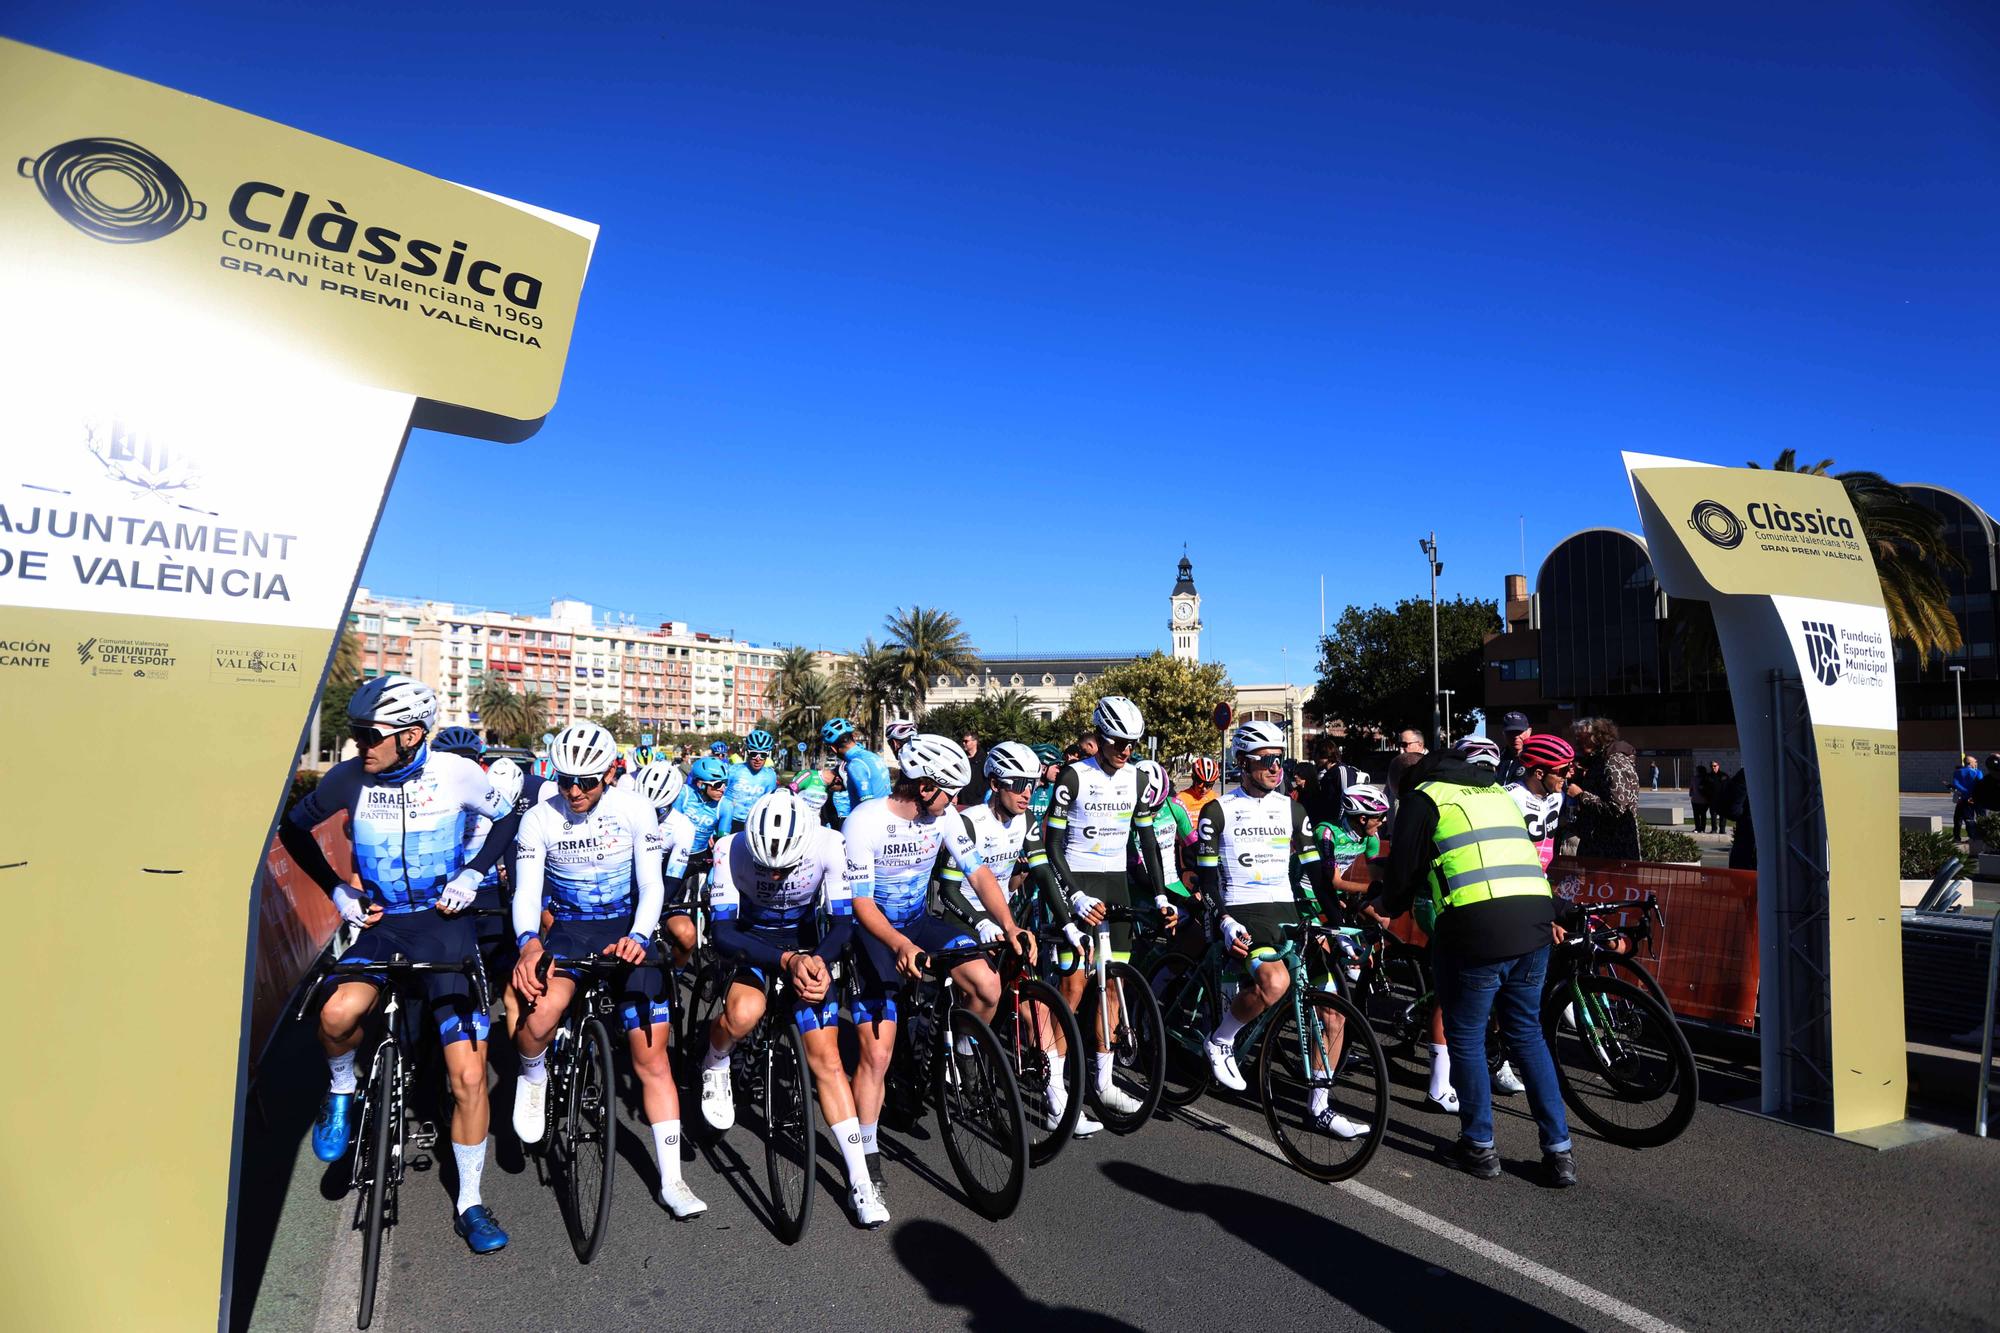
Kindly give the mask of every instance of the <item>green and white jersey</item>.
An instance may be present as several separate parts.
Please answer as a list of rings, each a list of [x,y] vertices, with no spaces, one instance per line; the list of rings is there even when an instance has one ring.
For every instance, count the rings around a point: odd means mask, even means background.
[[[1373,834],[1364,838],[1356,834],[1343,822],[1320,822],[1315,829],[1315,836],[1323,852],[1340,873],[1344,874],[1356,859],[1371,859],[1380,856],[1380,837]]]

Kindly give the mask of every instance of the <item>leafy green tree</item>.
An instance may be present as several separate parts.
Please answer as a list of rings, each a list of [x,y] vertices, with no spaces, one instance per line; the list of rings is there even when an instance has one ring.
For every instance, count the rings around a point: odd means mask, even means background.
[[[1950,606],[1948,589],[1938,570],[1963,570],[1964,562],[1946,542],[1942,517],[1913,499],[1909,493],[1877,472],[1860,470],[1833,473],[1830,458],[1802,467],[1792,449],[1784,449],[1771,466],[1772,470],[1834,477],[1844,487],[1875,560],[1881,591],[1894,636],[1911,642],[1924,663],[1934,654],[1949,654],[1963,647],[1962,632]]]
[[[778,731],[794,742],[804,739],[810,748],[817,743],[818,727],[841,713],[834,684],[823,674],[815,670],[795,683],[786,697],[778,719]]]
[[[1387,731],[1408,727],[1428,732],[1432,716],[1431,680],[1432,648],[1431,605],[1427,598],[1410,598],[1392,608],[1348,606],[1321,645],[1319,681],[1310,706],[1324,718],[1344,720],[1350,730],[1371,725]],[[1502,629],[1498,612],[1491,602],[1460,598],[1438,603],[1438,634],[1441,688],[1453,690],[1452,735],[1461,735],[1473,725],[1473,712],[1484,708],[1482,650],[1486,638]]]
[[[1039,718],[1031,697],[1019,691],[1010,690],[969,701],[939,705],[926,711],[919,722],[923,730],[959,739],[967,730],[978,736],[985,746],[1009,739],[1031,745],[1047,741],[1059,741],[1061,735],[1059,723]]]
[[[348,735],[347,706],[360,682],[360,636],[349,626],[343,629],[335,645],[332,662],[320,698],[319,712],[318,745],[323,753],[337,757]]]
[[[640,733],[639,725],[625,712],[620,710],[592,719],[612,733],[615,740],[621,745],[636,744]]]
[[[899,608],[885,618],[884,629],[895,660],[896,673],[918,716],[922,714],[930,685],[937,676],[962,674],[977,667],[978,655],[956,616],[937,608]]]
[[[813,651],[798,645],[783,650],[773,671],[769,687],[771,702],[782,713],[793,703],[795,694],[821,677]]]
[[[878,644],[870,636],[843,665],[835,690],[840,710],[866,728],[872,742],[880,743],[887,713],[902,706],[907,696],[897,655],[892,647]]]
[[[473,696],[472,707],[480,715],[480,727],[489,741],[501,744],[532,748],[548,728],[549,700],[536,691],[516,692],[503,681],[489,678]]]
[[[1113,666],[1077,689],[1055,726],[1056,739],[1066,742],[1085,734],[1091,727],[1091,714],[1099,697],[1118,694],[1131,699],[1140,707],[1150,736],[1159,737],[1159,754],[1163,760],[1176,761],[1188,755],[1211,753],[1217,748],[1212,718],[1216,705],[1234,700],[1234,690],[1222,663],[1195,663],[1157,653]]]

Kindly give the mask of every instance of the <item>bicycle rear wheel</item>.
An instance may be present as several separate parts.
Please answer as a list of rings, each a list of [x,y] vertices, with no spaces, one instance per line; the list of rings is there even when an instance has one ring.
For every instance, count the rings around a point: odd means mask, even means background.
[[[1322,1182],[1352,1178],[1366,1166],[1384,1137],[1389,1111],[1389,1077],[1386,1056],[1369,1022],[1351,1002],[1333,991],[1315,990],[1302,994],[1302,1006],[1288,998],[1278,1001],[1283,1011],[1267,1023],[1259,1048],[1258,1092],[1268,1127],[1284,1155],[1300,1171]],[[1332,1029],[1336,1017],[1340,1030],[1337,1040]],[[1328,1113],[1327,1124],[1321,1124],[1321,1111]]]
[[[810,1219],[813,1204],[816,1138],[814,1089],[800,1031],[790,1019],[766,1018],[774,1030],[763,1046],[765,1063],[762,1106],[767,1179],[771,1192],[775,1230],[782,1243],[793,1244],[801,1237]]]
[[[985,1023],[967,1011],[952,1010],[948,1027],[935,1038],[939,1045],[933,1088],[946,1154],[975,1211],[992,1220],[1004,1219],[1016,1209],[1023,1193],[1028,1165],[1028,1135],[1017,1082],[1000,1040]]]
[[[1638,986],[1670,1013],[1672,1008],[1661,985],[1648,967],[1636,957],[1599,952],[1592,966],[1596,975],[1617,978]]]
[[[1095,1097],[1101,1121],[1117,1133],[1136,1131],[1158,1110],[1165,1087],[1166,1040],[1159,1004],[1150,987],[1129,963],[1113,962],[1106,967],[1106,982],[1117,998],[1118,1020],[1110,1032],[1111,1083],[1138,1104],[1134,1110],[1122,1112],[1107,1107],[1102,1096]],[[1102,999],[1093,976],[1078,1022],[1093,1052],[1104,1031],[1100,1013]],[[1095,1088],[1094,1068],[1090,1085]]]
[[[364,1236],[361,1279],[356,1327],[365,1330],[371,1325],[376,1293],[382,1241],[388,1214],[394,1203],[401,1130],[401,1052],[394,1040],[385,1038],[376,1048],[357,1134],[356,1153],[367,1153],[366,1164],[357,1175],[366,1181],[362,1200]]]
[[[1567,1106],[1578,1118],[1611,1142],[1634,1148],[1660,1146],[1677,1137],[1692,1120],[1698,1096],[1698,1077],[1692,1051],[1669,1011],[1640,988],[1616,978],[1585,975],[1551,988],[1542,1003],[1542,1025]]]
[[[1150,985],[1160,1005],[1165,1046],[1161,1102],[1174,1109],[1192,1104],[1208,1090],[1213,1077],[1203,1044],[1205,1035],[1213,1031],[1220,1012],[1219,998],[1207,983],[1204,973],[1185,955],[1172,954],[1160,959],[1151,972]]]
[[[1040,1166],[1054,1160],[1071,1137],[1082,1109],[1085,1064],[1081,1032],[1075,1017],[1056,989],[1040,979],[1022,978],[1017,989],[1004,987],[994,1029],[1010,1052],[1028,1127],[1031,1165]],[[1051,1125],[1047,1112],[1052,1088],[1061,1087],[1064,1100],[1063,1111]]]
[[[611,1207],[612,1177],[610,1166],[615,1146],[616,1124],[615,1072],[609,1032],[601,1020],[592,1017],[582,1024],[568,1087],[560,1135],[566,1221],[574,1251],[581,1263],[592,1263],[606,1231]]]

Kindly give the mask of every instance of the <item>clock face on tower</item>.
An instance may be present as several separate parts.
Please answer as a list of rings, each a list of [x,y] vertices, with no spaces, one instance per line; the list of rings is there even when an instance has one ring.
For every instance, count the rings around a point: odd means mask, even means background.
[[[1190,621],[1194,614],[1194,608],[1191,602],[1182,601],[1175,604],[1173,613],[1176,620],[1182,622]]]

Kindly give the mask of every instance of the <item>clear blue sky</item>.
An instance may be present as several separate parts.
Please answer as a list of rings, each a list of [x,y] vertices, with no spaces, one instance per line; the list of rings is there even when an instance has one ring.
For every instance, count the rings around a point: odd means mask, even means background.
[[[1447,560],[1444,592],[1491,598],[1520,562],[1517,518],[1524,515],[1530,568],[1556,537],[1588,524],[1636,525],[1616,455],[1624,447],[1734,463],[1783,449],[1961,487],[1999,506],[2000,48],[1991,4],[1396,5],[675,5],[642,19],[542,6],[101,4],[79,1],[9,16],[7,34],[217,100],[455,179],[602,224],[561,403],[536,439],[509,449],[426,434],[413,439],[364,579],[372,588],[523,608],[560,594],[757,638],[848,647],[900,602],[945,605],[989,648],[1046,650],[1164,646],[1166,595],[1185,540],[1205,599],[1205,648],[1243,680],[1307,677],[1324,575],[1330,612],[1423,589],[1416,538],[1435,525]],[[740,536],[738,515],[783,536]]]

